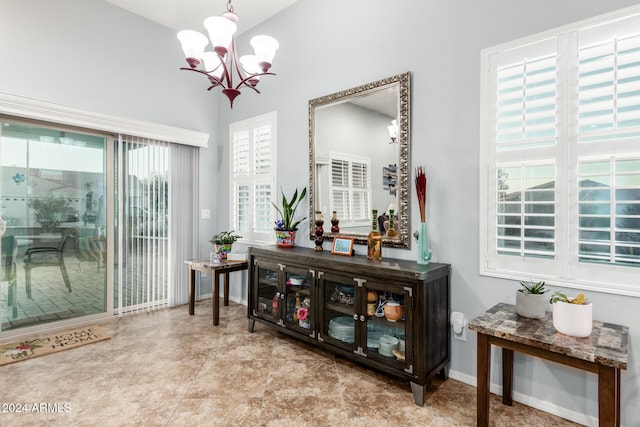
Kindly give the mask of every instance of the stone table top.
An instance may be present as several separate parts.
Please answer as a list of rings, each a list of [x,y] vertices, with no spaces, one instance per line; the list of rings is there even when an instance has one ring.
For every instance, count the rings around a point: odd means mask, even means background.
[[[589,337],[583,338],[572,337],[559,333],[553,328],[552,312],[546,312],[545,319],[532,319],[517,315],[515,305],[499,303],[486,312],[480,315],[468,324],[469,328],[483,334],[569,356],[574,358],[620,369],[626,369],[628,360],[629,332],[629,327],[594,320],[592,333]]]
[[[189,260],[184,260],[184,263],[189,266],[195,270],[207,272],[205,271],[210,270],[222,270],[234,268],[240,268],[240,269],[248,267],[248,260],[231,260],[223,259],[220,263],[214,264],[207,260],[191,259]]]

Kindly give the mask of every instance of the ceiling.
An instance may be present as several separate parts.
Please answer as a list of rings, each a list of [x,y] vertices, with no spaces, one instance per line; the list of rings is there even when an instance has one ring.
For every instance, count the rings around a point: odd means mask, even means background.
[[[203,23],[204,19],[210,16],[219,16],[226,12],[226,0],[106,0],[107,2],[133,13],[175,30],[189,29],[206,33]],[[234,0],[232,4],[239,18],[238,25],[238,34],[248,30],[296,2],[298,0]]]

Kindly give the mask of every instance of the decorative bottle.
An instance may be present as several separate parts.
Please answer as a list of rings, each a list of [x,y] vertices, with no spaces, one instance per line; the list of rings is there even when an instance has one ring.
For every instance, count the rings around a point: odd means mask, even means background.
[[[295,304],[293,316],[293,322],[298,322],[298,310],[300,309],[301,305],[301,301],[299,292],[296,292],[295,297]]]
[[[399,234],[397,230],[395,228],[395,216],[394,218],[395,213],[394,209],[390,209],[389,212],[389,225],[388,229],[386,233],[387,237],[392,238],[396,238]]]
[[[373,208],[372,213],[372,229],[368,236],[367,243],[368,248],[368,252],[367,257],[373,260],[382,260],[382,238],[381,234],[378,230],[377,219],[377,210]]]
[[[331,227],[331,232],[334,233],[339,233],[340,229],[339,228],[339,220],[337,217],[337,212],[334,210],[332,213],[331,222],[332,226]]]
[[[318,252],[324,251],[322,246],[323,240],[323,232],[324,234],[323,226],[324,222],[322,212],[317,210],[315,218],[315,226],[316,224],[315,233],[315,246],[314,250]]]

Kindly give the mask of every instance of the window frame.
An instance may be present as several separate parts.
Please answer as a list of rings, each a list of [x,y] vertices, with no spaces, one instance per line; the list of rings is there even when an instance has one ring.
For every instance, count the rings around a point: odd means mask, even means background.
[[[533,277],[545,280],[550,284],[616,294],[640,297],[640,287],[636,285],[640,266],[635,267],[579,262],[579,205],[578,196],[580,189],[579,166],[582,162],[606,158],[607,150],[619,160],[629,157],[640,160],[640,148],[636,148],[638,139],[634,136],[636,144],[616,141],[614,147],[625,146],[624,154],[618,156],[615,148],[594,152],[592,143],[587,147],[578,143],[579,132],[578,127],[578,51],[590,44],[579,41],[579,35],[591,37],[595,34],[605,40],[605,34],[618,25],[622,28],[633,28],[632,24],[640,18],[640,5],[623,9],[486,49],[481,52],[480,154],[479,185],[479,275],[524,281]],[[534,52],[538,46],[549,42],[555,44],[557,59],[556,129],[555,144],[551,151],[542,149],[524,150],[507,155],[497,154],[497,83],[498,55],[502,55],[508,65],[527,59],[520,54],[527,50]],[[497,172],[504,158],[510,159],[510,165],[540,163],[551,160],[556,168],[555,197],[555,258],[551,260],[531,257],[499,255],[497,245]],[[611,224],[612,236],[615,231]]]
[[[262,232],[255,229],[256,202],[255,197],[255,185],[260,184],[270,185],[271,191],[269,203],[277,203],[277,112],[273,111],[229,124],[229,174],[230,178],[229,193],[229,227],[243,236],[238,242],[243,243],[255,243],[262,244],[275,242],[275,236],[273,232]],[[266,123],[271,127],[271,168],[270,173],[256,174],[254,169],[255,149],[254,131]],[[248,172],[246,176],[237,176],[235,172],[234,139],[235,133],[244,129],[249,131],[249,147]],[[248,197],[249,201],[249,230],[239,230],[236,213],[237,209],[236,186],[241,183],[245,183],[248,187],[249,191]],[[270,208],[270,224],[275,221],[275,211]]]

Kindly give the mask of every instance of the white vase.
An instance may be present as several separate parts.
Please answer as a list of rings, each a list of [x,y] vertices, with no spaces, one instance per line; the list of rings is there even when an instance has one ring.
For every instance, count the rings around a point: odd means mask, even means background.
[[[566,335],[576,337],[587,337],[591,335],[593,322],[592,315],[592,311],[593,307],[591,301],[587,304],[574,304],[563,302],[557,302],[552,304],[553,320],[553,327],[559,332]]]
[[[546,293],[538,294],[528,294],[520,290],[516,290],[516,311],[518,315],[529,318],[540,319],[544,318],[548,300]]]

